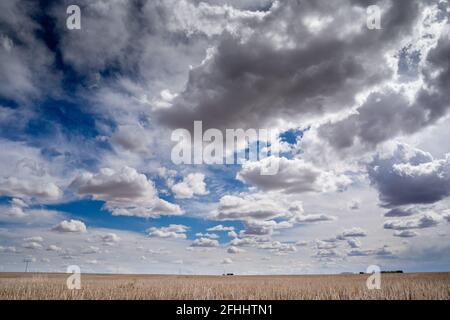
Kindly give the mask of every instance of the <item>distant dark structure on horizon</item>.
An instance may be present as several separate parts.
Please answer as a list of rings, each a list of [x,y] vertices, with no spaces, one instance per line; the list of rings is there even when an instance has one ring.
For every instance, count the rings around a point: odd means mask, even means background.
[[[221,275],[226,276],[232,276],[235,274],[231,273],[224,273]]]
[[[382,274],[391,273],[405,273],[401,270],[396,270],[392,271],[381,271]],[[364,272],[360,272],[360,274],[367,274]]]

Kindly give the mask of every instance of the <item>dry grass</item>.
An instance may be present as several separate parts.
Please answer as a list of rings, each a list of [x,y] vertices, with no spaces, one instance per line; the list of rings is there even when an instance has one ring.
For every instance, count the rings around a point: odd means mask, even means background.
[[[272,299],[276,300],[309,299],[450,299],[450,273],[383,274],[381,290],[367,290],[365,284],[367,276],[363,275],[262,276],[175,276],[153,275],[82,275],[82,290],[68,290],[65,283],[67,275],[63,274],[0,273],[0,299],[167,299],[190,299],[245,300],[249,299],[260,300]]]

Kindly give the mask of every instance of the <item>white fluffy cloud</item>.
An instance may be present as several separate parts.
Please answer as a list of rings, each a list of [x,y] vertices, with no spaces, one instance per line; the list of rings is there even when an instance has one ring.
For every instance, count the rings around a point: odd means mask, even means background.
[[[361,228],[357,227],[352,228],[347,230],[344,230],[342,233],[337,236],[337,239],[342,239],[360,237],[365,237],[367,236],[367,232]]]
[[[22,246],[27,249],[42,249],[42,244],[41,244],[37,242],[27,242],[22,245]]]
[[[334,191],[342,190],[351,183],[351,179],[343,175],[338,175],[332,172],[327,172],[320,169],[302,159],[288,159],[283,157],[279,158],[273,157],[269,157],[262,160],[254,162],[249,161],[243,164],[242,168],[237,175],[237,179],[259,188],[264,191],[280,191],[287,194],[293,194],[311,191],[319,192]],[[269,162],[277,161],[278,172],[274,175],[261,175],[261,170],[267,167]]]
[[[218,210],[217,218],[227,220],[245,220],[249,219],[260,220],[264,220],[283,217],[286,218],[291,218],[303,213],[303,207],[301,202],[291,202],[281,197],[277,197],[277,195],[264,193],[259,193],[255,194],[243,194],[238,196],[230,195],[223,196],[220,200]]]
[[[46,250],[49,251],[59,252],[62,251],[62,248],[58,246],[54,245],[49,245]]]
[[[384,223],[384,229],[402,230],[417,229],[421,229],[433,227],[437,225],[443,221],[443,217],[432,212],[428,212],[421,215],[417,217],[405,220],[389,220]]]
[[[52,182],[46,182],[39,179],[27,180],[14,177],[10,177],[8,178],[0,179],[0,194],[5,195],[13,196],[23,198],[39,198],[51,200],[57,200],[62,197],[62,192],[58,186]]]
[[[227,253],[233,254],[237,254],[245,252],[245,250],[239,248],[234,246],[230,246],[227,250]]]
[[[219,246],[219,242],[217,240],[206,238],[199,238],[197,239],[196,239],[192,242],[191,247],[204,247],[206,248],[217,247]]]
[[[206,188],[206,184],[204,180],[205,178],[204,174],[200,173],[190,173],[180,182],[172,186],[171,189],[174,193],[176,197],[182,199],[191,198],[196,195],[207,195],[208,193]]]
[[[83,233],[87,231],[86,225],[81,221],[72,219],[70,220],[66,220],[62,221],[54,227],[51,229],[54,231],[65,233]]]
[[[147,230],[150,237],[161,238],[183,239],[186,239],[186,234],[185,234],[189,228],[187,226],[181,225],[172,224],[167,227],[163,227],[159,228],[155,227],[152,227]]]
[[[234,227],[230,226],[231,227],[226,227],[220,224],[221,225],[217,225],[213,227],[208,228],[207,231],[234,231]]]
[[[101,236],[102,241],[106,244],[111,244],[118,243],[120,240],[120,238],[117,234],[113,233],[108,233],[106,234]]]
[[[398,230],[394,232],[394,236],[404,238],[408,238],[415,237],[419,235],[417,232],[410,230]]]
[[[105,208],[111,211],[113,215],[139,216],[142,217],[158,217],[161,215],[180,215],[182,212],[179,206],[168,202],[159,198],[157,192],[153,183],[143,174],[138,173],[134,168],[124,167],[120,170],[115,170],[106,168],[102,169],[96,174],[85,172],[74,179],[71,185],[81,195],[89,195],[96,199],[106,201]]]

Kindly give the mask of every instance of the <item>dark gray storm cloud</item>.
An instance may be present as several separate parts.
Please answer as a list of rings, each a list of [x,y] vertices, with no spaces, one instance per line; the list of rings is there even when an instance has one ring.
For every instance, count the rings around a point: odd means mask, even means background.
[[[351,147],[358,142],[365,146],[373,146],[397,136],[410,134],[416,132],[425,127],[433,124],[447,114],[450,104],[450,38],[444,34],[439,40],[436,47],[430,50],[422,74],[424,81],[423,88],[417,93],[414,102],[410,103],[406,97],[401,93],[390,91],[380,93],[376,92],[370,95],[362,106],[358,108],[356,113],[340,121],[323,125],[319,130],[320,136],[336,149],[343,149]]]
[[[59,88],[59,74],[53,69],[54,57],[54,53],[36,36],[43,29],[32,17],[39,13],[36,6],[33,3],[16,0],[10,1],[1,1],[0,6],[0,77],[1,81],[0,90],[0,96],[4,99],[8,99],[16,102],[19,104],[26,103],[33,99],[41,98],[44,95],[57,93]]]
[[[411,204],[427,204],[436,202],[450,196],[450,154],[443,159],[434,160],[430,154],[415,149],[411,149],[404,145],[399,144],[391,156],[387,157],[376,156],[372,163],[368,167],[368,173],[371,182],[378,191],[380,200],[385,207],[393,207]],[[405,211],[394,210],[389,212],[393,216]]]
[[[418,213],[414,210],[409,208],[407,209],[399,208],[395,208],[390,210],[383,215],[386,217],[402,217],[414,215],[416,213]]]
[[[256,27],[247,39],[224,32],[214,55],[202,65],[191,70],[186,88],[174,102],[173,107],[161,111],[158,118],[169,126],[191,128],[194,120],[204,120],[204,127],[255,127],[281,119],[300,120],[329,111],[334,111],[353,106],[356,93],[364,89],[380,83],[392,76],[392,71],[387,65],[384,53],[395,46],[399,40],[411,33],[420,11],[420,1],[390,1],[383,16],[383,29],[370,31],[366,26],[366,11],[361,2],[351,1],[332,2],[328,1],[282,1]]]

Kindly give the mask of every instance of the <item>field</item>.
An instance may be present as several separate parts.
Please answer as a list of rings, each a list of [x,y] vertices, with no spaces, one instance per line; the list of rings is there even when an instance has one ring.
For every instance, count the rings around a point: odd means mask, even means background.
[[[264,300],[269,299],[280,300],[307,299],[450,299],[450,273],[381,274],[381,290],[367,290],[366,285],[367,275],[314,275],[292,276],[181,276],[159,275],[81,275],[81,290],[69,290],[66,286],[66,274],[4,273],[0,273],[0,299],[166,299],[215,299],[222,300],[245,299]]]

